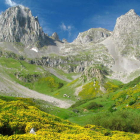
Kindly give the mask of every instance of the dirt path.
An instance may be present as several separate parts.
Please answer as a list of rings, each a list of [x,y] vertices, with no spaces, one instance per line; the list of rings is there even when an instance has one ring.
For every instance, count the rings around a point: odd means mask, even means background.
[[[10,94],[15,93],[17,93],[15,94],[19,97],[27,97],[36,99],[40,99],[54,104],[56,106],[62,108],[68,108],[75,102],[71,101],[64,101],[50,96],[43,94],[37,92],[29,89],[19,84],[12,81],[7,78],[4,78],[6,77],[2,75],[4,74],[0,74],[0,91],[3,92],[7,93],[9,92]]]

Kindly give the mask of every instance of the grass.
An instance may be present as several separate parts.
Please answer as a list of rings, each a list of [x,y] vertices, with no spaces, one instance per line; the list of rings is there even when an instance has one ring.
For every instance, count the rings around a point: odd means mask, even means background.
[[[73,100],[73,101],[77,100],[77,99],[73,93],[75,92],[75,88],[71,86],[70,87],[68,83],[67,85],[66,85],[60,89],[56,91],[53,92],[54,96],[54,97],[59,98],[61,98],[62,100],[62,98],[66,100]],[[66,93],[66,97],[65,95]]]
[[[78,76],[80,74],[74,73],[66,73],[62,70],[58,69],[55,68],[56,71],[61,75],[65,76],[67,79],[72,80],[73,80],[73,76]]]
[[[130,132],[140,133],[140,113],[130,110],[118,110],[120,111],[112,112],[114,113],[108,112],[100,114],[97,114],[89,119],[89,123],[92,124],[100,126],[104,126],[103,127],[108,129],[115,130]]]
[[[45,94],[53,96],[57,98],[59,98],[63,99],[63,94],[66,94],[66,92],[64,93],[63,89],[62,92],[59,96],[59,89],[63,87],[63,86],[67,84],[68,83],[60,79],[46,71],[45,71],[43,67],[30,64],[24,61],[12,59],[13,58],[7,58],[1,57],[0,59],[0,63],[3,67],[3,73],[9,75],[11,79],[22,85],[31,89],[39,92]],[[16,78],[15,74],[18,74],[19,79]],[[71,91],[71,88],[69,88],[69,91]],[[57,91],[58,89],[58,92],[54,92]],[[34,78],[35,77],[37,78]],[[33,80],[34,79],[36,80]]]
[[[39,92],[53,96],[60,99],[77,101],[73,106],[68,109],[61,109],[53,106],[53,105],[43,101],[39,100],[8,97],[0,97],[0,99],[7,101],[21,101],[28,105],[34,106],[45,112],[58,116],[64,119],[67,119],[73,122],[83,126],[89,124],[89,123],[94,125],[100,125],[108,129],[115,130],[128,131],[138,133],[140,132],[140,125],[134,122],[139,122],[140,118],[139,108],[140,110],[140,77],[139,77],[132,81],[127,84],[124,84],[116,80],[106,79],[102,86],[104,86],[106,90],[106,93],[96,96],[92,96],[95,98],[86,98],[85,94],[92,94],[96,91],[94,89],[98,87],[98,91],[100,89],[99,85],[95,83],[96,87],[93,87],[93,83],[89,82],[86,83],[82,91],[82,100],[78,101],[76,96],[74,94],[76,88],[82,84],[79,78],[69,83],[63,81],[51,74],[47,72],[40,66],[32,65],[20,60],[15,60],[11,58],[6,58],[0,57],[0,63],[3,67],[0,70],[4,73],[8,75],[15,81],[31,89],[35,90]],[[22,79],[17,79],[14,74],[19,72]],[[35,75],[39,75],[34,81],[30,79],[35,76]],[[23,78],[29,79],[30,82],[25,82]],[[66,74],[61,71],[60,74]],[[126,114],[128,115],[125,121],[125,118]],[[92,89],[89,91],[90,87]],[[68,96],[63,96],[66,94]]]
[[[10,96],[0,96],[0,99],[6,101],[6,102],[15,101],[21,101],[28,105],[34,106],[41,110],[42,111],[43,111],[50,114],[57,116],[63,119],[67,119],[68,118],[74,116],[75,113],[70,109],[65,109],[57,107],[56,107],[50,103],[42,100],[30,98],[13,97]]]
[[[139,77],[127,84],[122,84],[121,82],[114,80],[109,80],[109,79],[105,82],[109,83],[111,83],[106,85],[107,93],[101,96],[91,99],[80,100],[70,107],[78,113],[75,116],[68,118],[70,121],[78,124],[83,126],[88,124],[92,124],[104,127],[108,129],[115,130],[130,132],[140,133],[140,125],[139,127],[140,113],[139,111],[140,107],[140,90]],[[139,123],[137,125],[136,121],[137,122]]]
[[[140,76],[134,79],[134,80],[129,82],[129,83],[123,85],[123,88],[133,87],[140,83]]]
[[[74,140],[81,139],[89,140],[110,139],[119,139],[121,140],[126,139],[130,140],[131,139],[135,140],[140,139],[140,135],[138,134],[127,133],[118,131],[112,131],[99,126],[91,125],[87,125],[84,127],[78,125],[74,123],[69,122],[68,120],[64,120],[60,118],[53,115],[51,115],[40,110],[34,106],[32,106],[26,103],[25,100],[21,101],[22,100],[10,101],[14,99],[10,99],[6,97],[4,97],[2,101],[0,98],[1,115],[0,113],[0,139],[7,140],[11,140],[16,139],[20,140],[27,139],[33,140],[34,139],[42,139],[40,140],[47,139],[70,139]],[[29,133],[32,128],[36,129],[35,130],[35,135]]]

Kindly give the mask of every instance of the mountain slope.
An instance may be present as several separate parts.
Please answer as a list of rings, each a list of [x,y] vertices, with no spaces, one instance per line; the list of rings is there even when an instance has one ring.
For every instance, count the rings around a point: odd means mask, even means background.
[[[113,32],[111,36],[102,42],[101,43],[105,45],[109,51],[109,52],[113,57],[113,58],[115,61],[115,65],[113,65],[112,69],[115,73],[112,78],[116,78],[124,82],[129,82],[129,81],[134,79],[137,75],[133,77],[134,78],[128,80],[127,78],[133,71],[133,73],[140,68],[139,54],[140,48],[139,50],[140,43],[140,39],[139,35],[140,31],[140,17],[133,11],[135,10],[130,10],[129,12],[122,16],[118,18]]]
[[[105,29],[99,28],[94,28],[79,34],[76,40],[71,43],[59,41],[59,37],[56,32],[50,37],[43,32],[39,24],[38,19],[33,17],[29,9],[21,6],[17,6],[9,9],[0,16],[1,23],[0,28],[1,28],[0,57],[0,95],[13,96],[13,97],[0,97],[0,105],[1,109],[0,120],[0,139],[52,139],[85,139],[89,140],[96,139],[135,139],[140,139],[139,134],[133,134],[140,132],[140,115],[139,111],[140,107],[140,77],[126,84],[114,79],[118,79],[122,81],[127,82],[138,76],[140,72],[139,69],[140,64],[138,52],[139,50],[139,25],[140,19],[138,15],[132,10],[119,18],[118,19],[113,33]],[[86,126],[82,127],[43,112],[38,109],[38,108],[28,105],[31,100],[36,107],[36,100],[41,99],[41,110],[46,110],[52,114],[56,115],[69,120],[75,123]],[[36,129],[36,135],[29,134],[29,132],[32,128]],[[55,105],[55,109],[48,107]],[[25,97],[23,98],[13,98],[15,97]],[[63,111],[59,108],[65,108]],[[31,99],[24,99],[26,98],[33,98]]]
[[[74,102],[69,103],[71,102],[61,100],[50,96],[39,93],[35,91],[29,89],[21,85],[10,80],[6,78],[1,75],[0,74],[0,79],[4,82],[0,82],[1,84],[0,90],[3,91],[9,92],[8,93],[9,96],[11,92],[12,97],[13,96],[19,97],[30,98],[38,99],[42,100],[52,103],[52,104],[61,108],[66,108],[70,107],[73,103]]]
[[[111,31],[107,30],[103,28],[92,28],[87,31],[80,33],[79,34],[77,38],[72,42],[78,44],[83,44],[91,42],[97,43],[100,42],[105,39],[111,35]]]
[[[18,60],[13,60],[15,59],[1,57],[0,60],[1,65],[0,66],[0,95],[7,96],[30,98],[38,99],[43,100],[49,102],[54,105],[63,108],[67,108],[71,106],[74,102],[70,100],[65,101],[64,99],[58,99],[54,97],[51,96],[51,94],[47,95],[53,90],[55,90],[59,89],[63,86],[65,82],[59,79],[47,71],[42,67],[34,65],[29,64],[26,62]]]
[[[140,36],[140,18],[135,12],[132,8],[131,10],[124,15],[121,16],[117,19],[115,27],[113,32],[112,37],[115,42],[117,46],[117,48],[121,55],[125,57],[134,57],[139,60],[139,51],[140,39],[139,34]]]
[[[128,133],[119,131],[113,131],[105,129],[99,126],[91,125],[87,125],[84,127],[75,124],[68,121],[69,120],[64,120],[60,118],[41,111],[37,108],[34,106],[32,106],[19,100],[15,101],[5,101],[0,99],[1,113],[0,122],[0,133],[1,131],[0,139],[6,140],[9,139],[9,140],[16,139],[20,140],[24,139],[35,140],[33,139],[41,140],[45,139],[46,140],[54,139],[56,140],[63,139],[61,140],[67,139],[78,140],[76,139],[83,140],[81,139],[88,140],[100,140],[111,139],[109,140],[118,139],[122,140],[126,139],[129,140],[131,139],[136,140],[140,138],[139,134]]]

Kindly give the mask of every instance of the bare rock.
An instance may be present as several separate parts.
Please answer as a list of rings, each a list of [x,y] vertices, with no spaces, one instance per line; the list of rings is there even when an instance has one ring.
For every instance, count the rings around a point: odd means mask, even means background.
[[[30,131],[31,134],[37,134],[35,132],[35,128],[32,128]]]
[[[112,37],[115,42],[116,45],[117,43],[117,48],[116,48],[119,52],[122,55],[126,57],[130,57],[135,58],[140,60],[140,28],[140,18],[135,12],[132,8],[131,10],[124,15],[123,15],[118,18],[117,19],[115,27],[113,32]]]
[[[59,37],[57,33],[55,31],[52,35],[52,38],[55,40],[59,40]]]
[[[99,42],[103,41],[105,39],[111,35],[111,31],[108,30],[103,28],[92,28],[87,31],[80,33],[79,34],[75,41],[73,43],[79,44],[79,43],[83,44],[86,43],[91,42],[91,41],[96,43]]]
[[[11,7],[4,12],[0,15],[0,42],[20,42],[27,46],[34,46],[41,47],[48,43],[49,38],[46,35],[43,31],[40,25],[37,17],[32,16],[31,10],[28,8],[21,5],[18,6],[12,7]]]

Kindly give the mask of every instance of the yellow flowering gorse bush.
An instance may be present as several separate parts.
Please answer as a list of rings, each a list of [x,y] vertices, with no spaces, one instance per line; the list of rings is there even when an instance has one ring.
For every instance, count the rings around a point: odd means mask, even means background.
[[[95,140],[93,139],[102,140],[131,140],[131,139],[135,140],[140,139],[140,135],[139,134],[135,134],[117,131],[110,131],[105,129],[101,127],[98,127],[94,125],[87,125],[84,127],[78,125],[70,122],[66,120],[63,120],[58,117],[51,115],[41,111],[37,108],[33,106],[29,106],[26,104],[20,101],[12,101],[8,102],[1,100],[0,101],[0,108],[1,106],[0,115],[0,139],[3,140],[68,140]],[[36,131],[34,135],[29,133],[32,128],[35,128]]]

